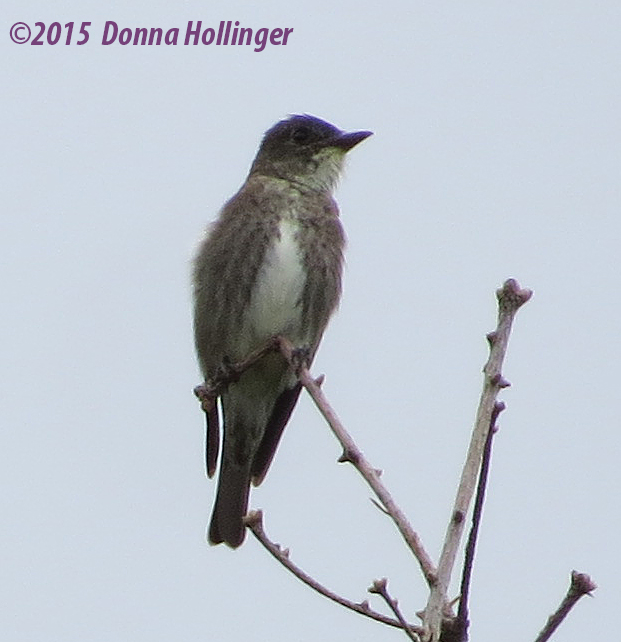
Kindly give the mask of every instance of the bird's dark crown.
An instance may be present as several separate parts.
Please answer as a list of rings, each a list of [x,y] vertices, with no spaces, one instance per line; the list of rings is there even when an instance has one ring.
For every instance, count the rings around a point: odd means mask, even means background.
[[[279,121],[265,133],[259,151],[259,155],[272,156],[292,155],[291,156],[305,155],[305,151],[315,152],[336,140],[342,132],[337,128],[329,123],[311,115],[304,114],[300,115],[293,115],[286,119]]]

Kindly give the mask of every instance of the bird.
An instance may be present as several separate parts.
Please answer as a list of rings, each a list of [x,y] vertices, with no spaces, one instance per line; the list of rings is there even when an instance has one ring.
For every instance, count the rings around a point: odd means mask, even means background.
[[[198,362],[205,380],[213,377],[224,364],[237,362],[278,334],[285,337],[297,348],[303,350],[310,365],[329,320],[340,300],[345,236],[333,192],[342,171],[346,153],[373,133],[367,130],[346,132],[310,114],[294,114],[276,123],[264,135],[245,182],[221,210],[200,243],[193,264],[194,334]],[[237,548],[245,538],[244,518],[247,512],[251,484],[257,486],[263,481],[302,388],[291,368],[279,352],[270,352],[238,377],[220,396],[223,438],[217,489],[208,534],[209,542]],[[217,466],[220,422],[216,407],[207,413],[206,460],[208,477],[213,477]]]

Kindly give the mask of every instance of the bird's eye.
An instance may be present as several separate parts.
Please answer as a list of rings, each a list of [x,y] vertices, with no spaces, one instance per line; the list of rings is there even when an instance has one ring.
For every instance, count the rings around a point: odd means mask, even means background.
[[[301,145],[307,143],[311,135],[311,130],[307,127],[301,126],[294,129],[291,135],[291,138],[294,143]]]

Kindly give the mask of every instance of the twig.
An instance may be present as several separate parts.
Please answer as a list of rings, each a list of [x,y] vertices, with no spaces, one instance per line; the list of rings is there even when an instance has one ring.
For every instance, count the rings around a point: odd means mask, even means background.
[[[570,586],[567,593],[556,612],[549,617],[546,624],[534,642],[546,642],[565,618],[581,597],[587,595],[591,596],[591,592],[597,588],[597,586],[588,575],[572,571],[571,576]]]
[[[279,350],[279,340],[275,337],[268,341],[262,346],[249,354],[242,360],[236,363],[229,363],[223,364],[217,374],[194,388],[194,393],[201,403],[201,407],[205,413],[211,412],[215,407],[215,403],[217,399],[226,389],[229,383],[237,380],[242,373],[257,362],[267,354]]]
[[[496,421],[499,415],[505,408],[505,404],[501,402],[495,402],[483,452],[481,467],[473,510],[472,523],[465,550],[458,611],[456,620],[455,635],[450,639],[461,642],[468,640],[467,633],[469,622],[469,615],[468,600],[477,539],[481,521],[491,459],[493,437],[497,431]]]
[[[211,478],[215,473],[219,448],[220,433],[217,403],[217,399],[226,389],[230,383],[238,380],[242,373],[261,359],[265,354],[278,350],[278,344],[275,338],[272,338],[261,347],[249,354],[246,358],[239,362],[233,363],[226,359],[222,363],[215,375],[194,388],[194,393],[201,403],[201,407],[206,417],[206,463],[207,475]]]
[[[285,337],[278,337],[280,349],[287,360],[296,370],[299,380],[309,393],[343,448],[343,454],[338,461],[352,463],[372,489],[394,522],[418,561],[429,587],[436,583],[436,568],[425,550],[419,537],[410,524],[406,516],[397,505],[386,488],[380,480],[379,472],[368,461],[354,442],[304,364],[299,362],[296,351],[291,343]]]
[[[383,578],[380,580],[375,580],[372,585],[368,590],[369,593],[380,594],[387,604],[391,609],[401,624],[404,631],[413,642],[420,642],[420,638],[418,634],[414,632],[405,619],[398,606],[398,600],[391,598],[387,589],[387,579]],[[419,632],[423,630],[417,627]]]
[[[487,335],[490,346],[490,356],[484,368],[484,384],[469,448],[448,527],[438,566],[438,580],[432,587],[425,611],[424,621],[429,640],[436,642],[440,640],[442,621],[445,617],[453,618],[451,609],[447,607],[447,591],[465,523],[465,518],[474,493],[485,442],[497,396],[500,390],[510,384],[502,377],[501,368],[505,356],[512,324],[518,309],[531,298],[532,292],[526,289],[521,289],[515,280],[509,278],[497,292],[499,310],[497,327],[495,331]]]
[[[262,519],[262,511],[258,510],[249,513],[244,520],[246,525],[257,539],[273,557],[305,584],[322,595],[347,608],[375,620],[394,627],[420,632],[422,629],[399,619],[395,620],[371,609],[366,600],[361,603],[356,603],[340,596],[326,588],[306,573],[290,560],[288,549],[283,549],[268,538],[263,528]]]

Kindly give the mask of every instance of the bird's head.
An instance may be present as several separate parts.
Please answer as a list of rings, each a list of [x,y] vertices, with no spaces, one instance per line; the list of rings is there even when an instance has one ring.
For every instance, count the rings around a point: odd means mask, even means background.
[[[250,173],[277,177],[300,184],[312,189],[332,191],[342,170],[345,154],[357,144],[371,135],[370,131],[343,132],[329,123],[311,115],[304,114],[292,116],[275,124],[264,136]]]

